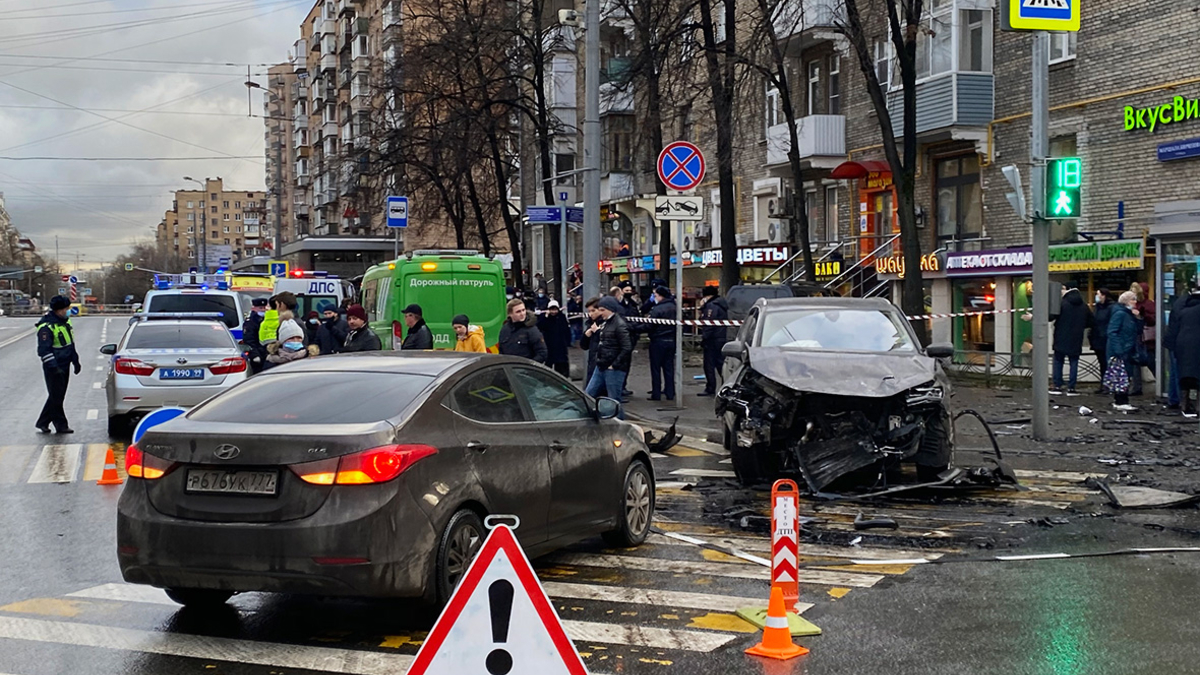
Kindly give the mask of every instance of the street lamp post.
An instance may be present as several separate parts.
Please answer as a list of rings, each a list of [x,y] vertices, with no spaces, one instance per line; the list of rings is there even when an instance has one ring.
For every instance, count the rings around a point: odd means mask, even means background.
[[[207,231],[206,218],[206,214],[207,206],[204,206],[206,200],[202,199],[198,201],[202,205],[200,209],[200,221],[199,244],[197,260],[197,266],[206,275],[208,271],[206,252]],[[207,183],[185,175],[184,180],[194,182],[201,186],[201,193],[202,197],[207,196]]]

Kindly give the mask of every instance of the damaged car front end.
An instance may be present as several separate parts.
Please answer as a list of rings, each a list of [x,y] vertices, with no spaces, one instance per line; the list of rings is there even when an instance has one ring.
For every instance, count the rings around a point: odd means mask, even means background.
[[[840,482],[876,485],[899,473],[902,462],[915,462],[920,482],[933,480],[950,466],[953,443],[953,426],[948,407],[950,384],[934,355],[944,355],[949,347],[933,347],[923,352],[899,312],[887,301],[854,299],[808,299],[759,302],[751,325],[725,351],[738,363],[733,377],[717,396],[717,413],[723,417],[726,448],[730,451],[735,472],[742,484],[753,485],[784,477],[800,477],[814,493]]]

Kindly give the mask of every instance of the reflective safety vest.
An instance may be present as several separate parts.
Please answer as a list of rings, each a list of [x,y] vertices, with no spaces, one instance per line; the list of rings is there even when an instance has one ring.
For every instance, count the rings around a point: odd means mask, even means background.
[[[55,349],[59,349],[67,347],[73,344],[73,337],[68,324],[58,323],[43,324],[49,328],[53,336],[52,345]]]
[[[277,341],[277,333],[280,323],[278,310],[268,310],[264,313],[263,320],[259,328],[259,342],[264,345]]]

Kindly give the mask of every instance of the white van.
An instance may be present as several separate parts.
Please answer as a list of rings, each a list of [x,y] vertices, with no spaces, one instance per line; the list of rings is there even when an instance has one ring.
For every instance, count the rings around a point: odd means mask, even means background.
[[[347,282],[337,277],[318,272],[293,270],[287,278],[278,278],[275,282],[273,291],[276,295],[283,292],[290,292],[296,296],[298,305],[295,315],[298,321],[303,321],[310,311],[316,311],[320,317],[326,309],[338,310],[347,296],[345,287]]]

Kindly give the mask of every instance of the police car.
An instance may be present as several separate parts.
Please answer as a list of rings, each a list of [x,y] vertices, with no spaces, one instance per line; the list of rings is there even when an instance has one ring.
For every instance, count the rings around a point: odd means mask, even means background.
[[[242,324],[249,311],[249,306],[243,306],[243,299],[240,294],[230,289],[224,274],[208,275],[197,273],[157,275],[154,281],[154,288],[147,292],[143,304],[144,313],[155,315],[186,313],[219,314],[221,321],[237,341],[242,340]]]
[[[316,311],[319,317],[327,309],[338,310],[346,296],[348,282],[326,272],[302,270],[289,271],[288,276],[276,279],[273,290],[276,295],[285,292],[291,292],[298,299],[298,306],[295,312],[297,320],[302,321],[310,311]]]
[[[107,399],[109,435],[119,435],[126,432],[133,417],[164,406],[191,407],[245,380],[248,374],[247,363],[232,334],[224,324],[222,313],[150,313],[137,315],[118,343],[101,346],[100,353],[112,356],[105,384]]]

